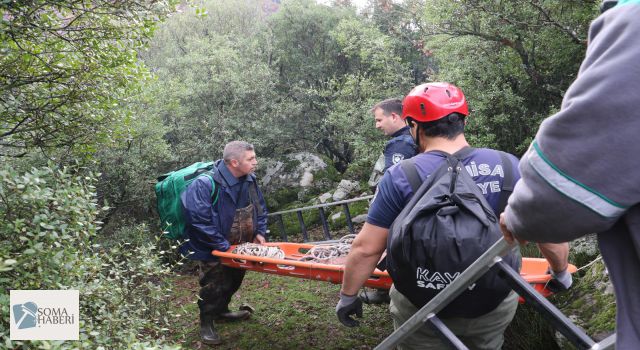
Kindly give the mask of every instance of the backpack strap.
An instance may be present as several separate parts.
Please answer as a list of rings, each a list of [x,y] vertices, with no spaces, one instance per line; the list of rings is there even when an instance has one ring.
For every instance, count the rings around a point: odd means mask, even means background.
[[[498,213],[502,213],[506,207],[508,199],[513,191],[514,187],[513,164],[509,156],[505,152],[499,151],[498,152],[500,156],[504,175],[503,181],[498,204]]]
[[[453,154],[451,154],[441,151],[434,151],[446,157],[446,160],[442,167],[437,170],[432,174],[434,181],[441,177],[447,172],[451,170],[452,174],[452,180],[449,189],[450,193],[454,192],[456,183],[456,179],[459,173],[460,169],[464,169],[464,164],[463,166],[462,161],[470,156],[476,149],[469,146],[465,146]]]
[[[216,186],[216,183],[213,176],[213,170],[205,172],[203,173],[198,174],[208,177],[210,179],[212,187],[211,196],[212,199],[213,197],[212,204],[213,205],[217,202],[218,198],[218,186]]]
[[[404,160],[400,162],[400,165],[403,170],[412,189],[412,192],[415,194],[422,183],[422,181],[419,175],[413,158],[409,158]]]

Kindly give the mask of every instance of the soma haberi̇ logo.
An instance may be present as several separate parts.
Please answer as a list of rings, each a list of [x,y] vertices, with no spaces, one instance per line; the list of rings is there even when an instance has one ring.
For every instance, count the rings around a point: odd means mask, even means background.
[[[34,302],[27,302],[23,304],[16,304],[12,305],[13,315],[15,324],[18,329],[32,328],[36,326],[37,306]]]
[[[10,311],[11,315],[10,330],[10,340],[79,340],[79,290],[10,290]]]

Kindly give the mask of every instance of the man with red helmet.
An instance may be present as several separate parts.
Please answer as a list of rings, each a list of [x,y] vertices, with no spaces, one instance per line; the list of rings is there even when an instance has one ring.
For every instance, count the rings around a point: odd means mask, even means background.
[[[469,145],[463,133],[468,108],[465,96],[459,88],[449,83],[427,83],[416,87],[404,98],[402,117],[410,128],[419,152],[413,159],[422,181],[439,168],[446,159],[442,152],[453,154]],[[339,319],[345,326],[355,326],[359,323],[349,316],[362,316],[362,304],[356,295],[358,290],[372,273],[386,246],[389,227],[414,194],[402,167],[394,165],[383,176],[371,205],[366,222],[353,244],[346,262],[340,297],[336,310]],[[477,318],[450,318],[442,320],[468,347],[482,349],[500,349],[503,343],[503,332],[511,321],[517,308],[517,295],[512,291],[495,309]],[[478,185],[496,214],[500,214],[500,195],[503,185],[504,173],[500,152],[490,149],[474,149],[462,162],[471,176]],[[435,333],[426,326],[408,337],[399,345],[398,349],[440,349],[446,346]],[[390,309],[396,329],[419,310],[403,295],[392,286],[390,293],[391,300]],[[566,246],[559,246],[548,250],[548,254],[561,257],[553,261],[562,264],[562,256],[567,253]],[[519,179],[516,156],[509,155],[514,179]],[[567,266],[552,265],[553,271],[562,271]]]

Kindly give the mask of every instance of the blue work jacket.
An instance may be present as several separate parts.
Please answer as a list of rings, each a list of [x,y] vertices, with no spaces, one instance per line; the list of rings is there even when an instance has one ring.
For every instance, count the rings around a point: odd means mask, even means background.
[[[257,208],[254,208],[254,236],[261,233],[266,239],[267,223],[267,210],[263,195],[257,185],[255,175],[251,174],[239,179],[233,176],[221,159],[215,162],[214,178],[217,193],[212,198],[212,184],[209,176],[201,176],[192,182],[182,194],[181,198],[185,220],[185,236],[189,239],[180,246],[180,252],[191,260],[216,261],[216,257],[211,254],[212,250],[227,251],[230,245],[227,238],[232,226],[236,210],[250,205],[249,192],[249,186],[255,186],[258,197],[258,203],[262,208],[262,212],[259,216]],[[217,202],[212,206],[213,201],[217,195]],[[241,188],[243,193],[240,195]],[[246,182],[246,186],[242,185]]]

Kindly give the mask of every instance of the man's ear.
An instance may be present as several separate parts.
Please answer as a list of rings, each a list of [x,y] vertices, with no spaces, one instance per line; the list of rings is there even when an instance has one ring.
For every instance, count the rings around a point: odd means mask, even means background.
[[[235,168],[236,167],[239,165],[239,161],[236,159],[231,159],[230,164],[231,166]]]

